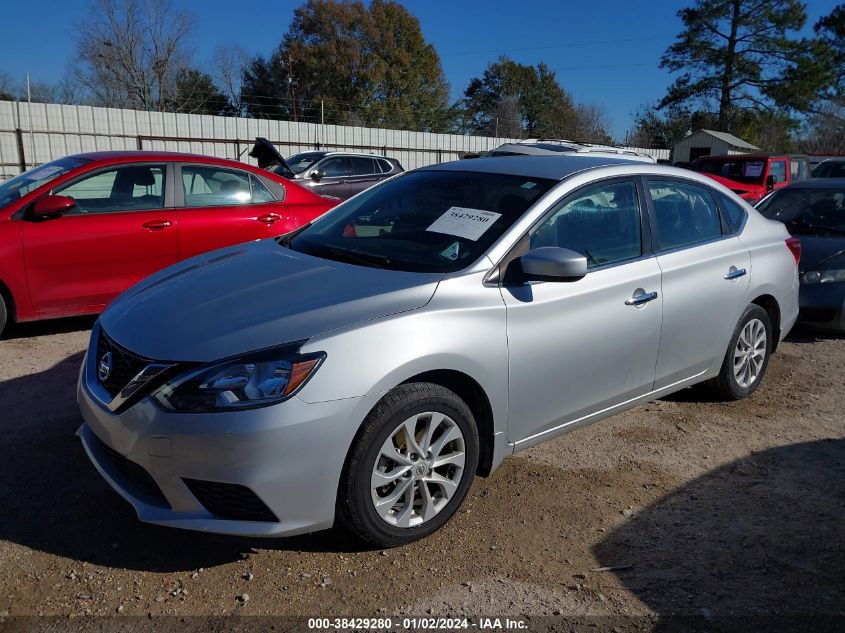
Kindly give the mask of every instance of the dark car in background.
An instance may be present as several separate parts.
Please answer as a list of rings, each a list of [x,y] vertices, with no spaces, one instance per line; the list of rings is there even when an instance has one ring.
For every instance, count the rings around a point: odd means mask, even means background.
[[[790,233],[799,238],[801,243],[799,314],[799,321],[824,329],[845,331],[845,178],[808,180],[785,187],[771,194],[756,207],[766,217],[783,222]]]
[[[749,203],[753,204],[759,201],[771,191],[784,187],[792,183],[805,180],[810,177],[808,156],[784,154],[773,155],[759,154],[736,154],[734,155],[710,155],[697,158],[692,164],[692,169],[705,174],[733,191]]]
[[[268,139],[258,137],[249,155],[257,159],[260,167],[292,180],[320,195],[346,199],[381,181],[404,171],[403,167],[397,160],[380,155],[318,150],[299,153],[284,159],[275,147]]]
[[[845,157],[840,158],[834,158],[825,160],[820,163],[812,170],[812,178],[845,178]]]

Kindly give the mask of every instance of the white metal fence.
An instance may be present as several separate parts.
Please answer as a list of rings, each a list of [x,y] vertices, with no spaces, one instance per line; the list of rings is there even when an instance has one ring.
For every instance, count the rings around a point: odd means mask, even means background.
[[[486,151],[513,139],[415,132],[397,130],[191,114],[140,111],[82,106],[0,101],[0,181],[33,166],[75,153],[108,150],[162,150],[188,152],[255,162],[247,154],[257,136],[263,136],[274,142],[285,156],[312,149],[369,151],[398,159],[406,169],[457,159],[464,153]],[[669,150],[640,150],[660,158],[669,158]]]

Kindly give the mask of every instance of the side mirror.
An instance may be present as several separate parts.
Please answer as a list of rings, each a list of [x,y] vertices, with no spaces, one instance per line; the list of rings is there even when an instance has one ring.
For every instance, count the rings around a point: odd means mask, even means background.
[[[318,182],[324,177],[325,173],[321,170],[319,169],[315,169],[311,174],[311,179],[316,182]]]
[[[774,189],[774,185],[778,182],[777,176],[773,175],[769,175],[766,179],[766,186],[767,190],[772,190]]]
[[[573,281],[583,278],[587,273],[587,258],[583,255],[569,249],[558,247],[539,247],[528,252],[519,259],[523,280],[529,280],[550,281],[555,282]]]
[[[33,204],[30,212],[35,216],[39,218],[57,217],[73,209],[76,205],[76,201],[71,197],[59,195],[47,195],[36,200]]]

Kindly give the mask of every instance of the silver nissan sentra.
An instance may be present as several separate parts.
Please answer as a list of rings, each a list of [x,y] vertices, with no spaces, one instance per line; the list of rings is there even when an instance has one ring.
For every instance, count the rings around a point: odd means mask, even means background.
[[[437,165],[403,174],[362,193],[292,234],[210,252],[156,273],[117,298],[95,325],[78,384],[78,400],[85,421],[78,433],[97,470],[149,523],[230,534],[275,536],[317,531],[339,522],[364,539],[385,548],[432,534],[457,511],[475,475],[487,475],[512,453],[645,402],[704,381],[719,398],[745,398],[761,384],[770,355],[797,318],[799,246],[780,223],[765,219],[722,185],[690,171],[592,154],[587,156],[487,158]]]

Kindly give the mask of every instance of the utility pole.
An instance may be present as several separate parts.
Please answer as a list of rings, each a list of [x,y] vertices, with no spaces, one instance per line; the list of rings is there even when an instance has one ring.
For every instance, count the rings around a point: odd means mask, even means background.
[[[296,107],[295,92],[293,86],[294,84],[292,70],[292,57],[289,53],[288,62],[288,77],[289,99],[292,107],[293,117],[295,122],[298,120],[297,115]]]
[[[35,152],[34,135],[32,123],[31,104],[31,91],[30,76],[27,71],[26,77],[27,93],[28,109],[27,107],[31,149],[30,164],[31,168],[35,166]]]

